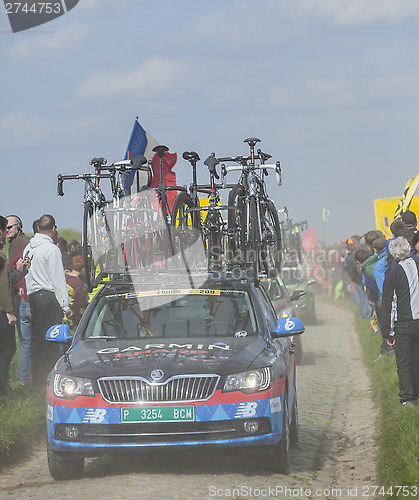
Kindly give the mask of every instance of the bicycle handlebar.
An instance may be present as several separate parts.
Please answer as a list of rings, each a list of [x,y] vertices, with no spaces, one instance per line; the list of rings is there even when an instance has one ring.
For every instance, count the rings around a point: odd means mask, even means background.
[[[66,180],[78,180],[80,179],[85,181],[106,178],[111,178],[111,174],[98,174],[100,175],[92,174],[82,174],[68,175],[64,175],[58,174],[57,193],[60,196],[64,196],[63,186],[63,182]]]
[[[234,166],[228,166],[222,165],[222,176],[225,177],[229,171],[234,171],[238,171],[236,170],[242,171],[246,170],[250,171],[256,169],[265,170],[271,169],[276,171],[277,177],[277,182],[278,186],[282,186],[282,179],[280,163],[279,161],[275,164],[266,164],[255,166],[251,165],[239,166],[240,165]]]
[[[204,165],[208,167],[210,174],[214,176],[217,179],[219,179],[219,175],[216,171],[216,165],[219,164],[219,159],[215,158],[215,153],[213,153],[204,161]]]

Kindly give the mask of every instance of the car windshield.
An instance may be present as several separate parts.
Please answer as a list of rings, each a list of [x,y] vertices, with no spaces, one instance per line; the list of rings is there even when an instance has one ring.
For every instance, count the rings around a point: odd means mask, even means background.
[[[155,290],[104,296],[98,302],[91,315],[83,336],[83,340],[89,340],[113,338],[124,339],[151,338],[201,338],[217,336],[222,337],[245,337],[257,334],[257,326],[251,300],[247,291],[233,291],[229,290],[203,289],[179,290],[168,289],[166,290]]]

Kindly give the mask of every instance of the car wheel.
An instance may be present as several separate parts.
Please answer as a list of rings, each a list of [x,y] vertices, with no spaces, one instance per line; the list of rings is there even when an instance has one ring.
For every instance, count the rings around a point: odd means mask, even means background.
[[[47,445],[47,453],[48,465],[51,476],[56,480],[76,479],[82,477],[83,473],[84,465],[84,458],[70,459],[66,460],[62,460],[58,454],[51,449],[49,445]]]
[[[299,435],[299,430],[298,411],[297,394],[295,393],[294,403],[293,407],[292,416],[290,427],[290,432],[289,436],[290,442],[290,447],[294,447],[298,443]]]
[[[290,434],[290,429],[288,419],[288,397],[287,393],[284,393],[283,404],[283,410],[282,435],[278,444],[276,445],[274,453],[267,457],[267,466],[268,470],[278,473],[286,474],[288,469],[289,463]]]

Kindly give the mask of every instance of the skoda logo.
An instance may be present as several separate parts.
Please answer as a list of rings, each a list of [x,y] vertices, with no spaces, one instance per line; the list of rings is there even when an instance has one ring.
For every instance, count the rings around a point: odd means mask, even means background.
[[[151,378],[155,381],[161,380],[164,376],[164,374],[163,370],[159,369],[155,369],[151,371]]]

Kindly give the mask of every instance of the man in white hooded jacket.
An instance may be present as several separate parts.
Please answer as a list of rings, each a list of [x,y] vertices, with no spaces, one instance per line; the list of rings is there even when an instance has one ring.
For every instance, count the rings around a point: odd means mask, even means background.
[[[25,248],[23,253],[24,257],[28,256],[32,258],[31,266],[25,279],[28,293],[32,318],[31,347],[31,359],[32,383],[44,385],[48,375],[59,356],[59,350],[57,344],[45,341],[45,335],[49,327],[62,322],[63,314],[70,315],[69,299],[62,260],[62,253],[53,241],[58,237],[54,216],[45,213],[39,220],[39,232],[33,237]]]

